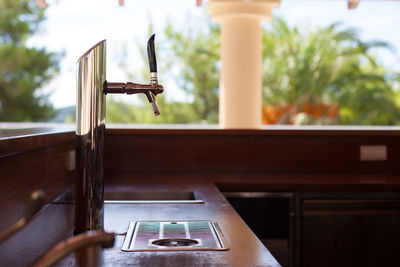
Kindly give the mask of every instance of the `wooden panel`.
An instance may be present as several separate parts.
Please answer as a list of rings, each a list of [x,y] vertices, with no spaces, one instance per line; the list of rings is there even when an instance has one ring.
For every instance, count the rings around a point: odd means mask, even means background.
[[[388,190],[392,184],[400,184],[398,180],[400,152],[399,139],[395,132],[377,131],[297,131],[191,130],[108,130],[105,140],[105,157],[106,182],[128,190],[130,180],[130,189],[145,189],[166,188],[170,190],[182,190],[182,183],[193,189],[197,188],[195,183],[208,181],[223,183],[230,187],[233,183],[244,183],[256,190],[273,188],[282,190],[294,185],[305,190],[312,188],[335,188],[335,183],[356,188],[374,188],[378,185],[383,185]],[[0,206],[3,212],[0,218],[0,230],[14,222],[22,214],[27,196],[34,189],[40,188],[45,190],[49,199],[72,184],[74,173],[66,170],[65,159],[67,152],[76,148],[75,136],[69,133],[65,135],[39,136],[42,139],[8,140],[8,145],[0,146],[6,150],[0,150]],[[217,259],[213,253],[193,256],[193,263],[203,259],[205,263],[212,263],[223,258],[231,264],[236,258],[231,256],[236,253],[244,263],[249,257],[255,261],[268,262],[270,256],[245,226],[215,188],[211,189],[207,187],[202,188],[202,194],[208,202],[193,214],[191,207],[152,208],[144,207],[113,206],[107,209],[106,230],[121,232],[125,231],[130,219],[150,217],[166,218],[172,214],[182,219],[209,218],[218,219],[234,247],[229,253],[219,254]],[[117,238],[117,245],[105,258],[116,265],[130,261],[134,263],[162,264],[164,260],[174,263],[178,257],[169,253],[158,259],[142,254],[138,257],[120,251],[119,246],[124,238]],[[359,145],[388,145],[388,160],[381,162],[359,162]],[[53,242],[60,241],[66,233],[55,229],[55,235],[47,240]],[[28,228],[34,232],[38,229],[46,230],[46,224],[35,224],[35,228]],[[62,213],[59,218],[71,220],[71,216]],[[241,242],[243,235],[250,236],[245,243]],[[72,228],[72,221],[68,221],[68,227],[63,229]],[[183,253],[180,258],[184,260],[187,254]],[[182,179],[180,184],[177,179],[178,176]],[[39,237],[47,237],[43,232]],[[40,217],[47,218],[43,212]],[[140,180],[147,183],[141,185]],[[30,261],[35,256],[29,256]]]
[[[189,191],[194,191],[206,202],[202,204],[165,204],[159,205],[105,204],[104,215],[105,215],[104,224],[106,232],[125,233],[131,221],[140,220],[213,220],[217,222],[230,247],[229,251],[174,251],[152,252],[125,252],[121,251],[122,244],[125,237],[121,235],[116,236],[115,247],[104,250],[103,258],[106,266],[194,266],[267,266],[276,267],[280,266],[269,252],[247,226],[214,185],[185,178],[181,179],[172,176],[165,178],[143,179],[139,182],[131,179],[131,183],[125,183],[106,188],[111,191],[119,190],[168,191],[178,190]],[[76,254],[71,254],[56,266],[89,266],[87,257]],[[115,180],[126,181],[132,177],[128,174],[127,177],[115,177]]]
[[[308,267],[327,266],[331,267],[336,266],[344,266],[348,267],[353,266],[360,266],[360,260],[362,256],[362,252],[360,250],[362,239],[362,234],[360,224],[361,218],[358,216],[347,215],[349,216],[343,216],[305,217],[303,220],[303,239],[302,249],[303,261],[300,266]]]
[[[70,151],[74,152],[76,148],[75,135],[63,133],[58,136],[53,134],[14,139],[11,144],[9,139],[0,141],[5,149],[0,152],[6,151],[5,154],[0,154],[0,209],[2,212],[0,216],[0,231],[2,231],[14,223],[21,217],[25,210],[29,194],[35,190],[40,189],[46,193],[46,202],[53,198],[58,194],[71,187],[74,180],[75,174],[75,170],[68,170],[68,165],[70,158]],[[25,146],[25,151],[21,151]],[[4,145],[8,142],[8,146]]]
[[[398,226],[400,222],[400,199],[391,198],[389,194],[383,199],[378,198],[381,194],[370,198],[364,199],[361,194],[355,195],[351,199],[347,198],[343,199],[339,198],[329,199],[329,194],[321,195],[324,199],[320,199],[304,200],[303,204],[302,239],[302,266],[369,266],[397,266],[398,258],[400,232]]]
[[[43,209],[42,212],[33,218],[32,221],[23,228],[8,239],[0,244],[0,266],[30,266],[47,251],[60,241],[65,239],[72,234],[73,226],[73,205],[54,204],[50,204]]]
[[[296,191],[337,192],[384,192],[391,191],[395,192],[400,191],[400,176],[397,174],[337,174],[324,173],[314,174],[254,174],[234,174],[219,174],[207,175],[208,179],[214,182],[223,191]]]
[[[105,165],[106,173],[111,173],[115,171],[123,171],[143,173],[243,173],[334,173],[338,174],[349,173],[373,173],[388,174],[399,173],[400,145],[399,137],[390,132],[380,131],[336,131],[324,131],[320,130],[312,131],[281,130],[277,131],[255,130],[164,130],[112,129],[106,131],[105,146]],[[360,145],[386,145],[388,149],[388,161],[360,161],[359,156]]]
[[[32,131],[26,132],[30,134],[24,136],[0,137],[0,158],[8,155],[35,149],[42,148],[46,146],[56,145],[60,143],[72,140],[76,137],[74,132],[58,132],[54,129],[52,129],[52,132],[37,133]]]

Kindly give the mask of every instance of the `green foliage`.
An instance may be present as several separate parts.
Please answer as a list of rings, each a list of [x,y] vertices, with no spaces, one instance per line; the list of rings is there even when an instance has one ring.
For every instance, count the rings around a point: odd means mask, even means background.
[[[161,116],[155,116],[146,98],[142,97],[140,105],[132,105],[120,100],[116,100],[113,96],[109,95],[107,98],[107,122],[114,123],[153,123],[160,124],[173,123],[184,124],[191,123],[198,120],[198,117],[189,103],[174,101],[165,102],[165,97],[161,95],[157,96],[157,103],[161,113]]]
[[[294,117],[301,113],[310,104],[323,103],[329,105],[339,104],[339,115],[335,118],[323,118],[316,120],[307,116],[301,123],[311,124],[320,123],[355,124],[374,125],[395,124],[400,118],[399,109],[394,100],[393,81],[388,78],[389,71],[380,66],[371,52],[371,48],[389,48],[385,42],[362,42],[359,38],[356,31],[352,29],[340,30],[338,24],[334,24],[328,27],[319,29],[314,32],[302,32],[296,27],[290,28],[282,19],[274,18],[269,29],[265,31],[263,39],[264,71],[263,79],[264,103],[270,106],[290,106],[279,118],[278,123],[292,123]]]
[[[34,33],[37,29],[39,24],[44,18],[43,10],[37,7],[36,1],[22,0],[15,0],[11,1],[7,0],[1,0],[0,3],[0,37],[1,43],[9,43],[22,45],[26,40],[28,36]]]
[[[338,84],[342,89],[340,94],[336,94],[338,103],[340,103],[340,124],[345,124],[352,125],[356,124],[367,125],[394,125],[399,124],[400,116],[399,106],[396,101],[398,98],[398,92],[394,90],[394,82],[387,78],[387,70],[375,66],[367,65],[362,68],[362,72],[367,74],[356,76],[353,81],[346,84]]]
[[[354,29],[342,29],[339,23],[311,32],[302,31],[296,27],[291,28],[281,19],[275,17],[263,36],[263,81],[264,105],[280,110],[276,123],[390,125],[398,124],[400,120],[400,101],[399,90],[395,90],[399,85],[400,75],[380,65],[371,50],[373,48],[390,48],[385,42],[362,42]],[[131,105],[108,95],[107,114],[108,122],[169,123],[218,123],[219,51],[219,27],[208,22],[206,27],[199,27],[195,31],[186,25],[180,29],[175,29],[170,22],[164,29],[165,40],[161,40],[161,47],[158,51],[158,59],[161,81],[165,86],[165,93],[157,98],[162,115],[155,118],[144,96],[137,105]],[[26,40],[37,31],[40,24],[44,19],[44,11],[38,8],[34,0],[0,0],[0,121],[37,121],[50,119],[54,114],[53,106],[48,102],[48,96],[40,90],[58,71],[58,63],[60,55],[49,52],[44,49],[30,48],[26,46]],[[163,76],[174,80],[189,101],[184,102],[168,99],[168,83],[162,81]],[[148,80],[148,67],[145,63],[140,78],[133,74],[127,75],[135,79]],[[143,63],[147,62],[146,50],[143,43],[142,52]],[[153,33],[153,25],[150,23],[148,31]],[[121,62],[121,67],[127,69],[126,65]],[[321,109],[325,112],[322,116]]]
[[[35,1],[25,0],[0,0],[0,106],[0,121],[40,121],[47,120],[54,116],[54,111],[52,106],[48,101],[48,95],[40,92],[40,88],[53,77],[58,70],[58,65],[59,55],[48,52],[44,49],[28,48],[25,44],[28,37],[34,33],[38,28],[40,22],[44,20],[43,10],[38,8]]]
[[[161,41],[157,39],[156,44],[161,43],[162,48],[157,50],[157,59],[160,76],[160,83],[164,85],[165,89],[163,95],[157,96],[157,102],[161,112],[160,116],[154,117],[148,104],[146,98],[142,97],[142,101],[140,105],[130,105],[119,101],[111,100],[107,102],[107,122],[152,123],[218,123],[218,117],[219,53],[219,28],[215,25],[209,22],[205,30],[201,30],[191,31],[188,26],[183,30],[174,29],[170,23],[165,27],[164,32],[167,39]],[[163,82],[162,77],[169,77],[175,80],[179,88],[192,100],[183,102],[167,99],[168,93],[168,84]],[[147,56],[145,47],[143,45],[141,51],[142,57],[142,61],[146,63],[140,77],[131,73],[125,64],[121,62],[120,66],[127,72],[129,77],[132,78],[145,81],[149,79],[149,72],[147,64]],[[153,27],[151,23],[148,30],[149,34],[153,32]],[[127,113],[125,115],[115,113]]]
[[[165,32],[170,43],[170,47],[172,52],[168,58],[169,65],[178,63],[179,68],[178,84],[184,91],[193,97],[192,105],[195,112],[199,115],[200,119],[209,123],[218,123],[218,110],[219,66],[219,27],[214,24],[209,23],[209,29],[205,32],[200,30],[193,32],[189,29],[185,31],[179,30],[174,30],[171,24],[166,27]]]
[[[264,30],[263,41],[263,105],[278,109],[278,117],[274,123],[287,124],[338,124],[361,125],[394,125],[400,122],[399,97],[394,85],[399,82],[399,74],[394,75],[386,68],[379,64],[371,49],[376,48],[391,49],[385,42],[362,42],[354,29],[341,30],[341,24],[334,24],[311,32],[303,31],[296,27],[291,28],[281,19],[275,17],[268,28]],[[162,48],[158,50],[160,76],[172,77],[191,100],[185,103],[168,100],[168,83],[164,83],[165,91],[159,102],[162,115],[154,119],[146,101],[144,99],[141,106],[131,106],[122,102],[109,102],[114,106],[108,109],[108,118],[115,122],[162,123],[218,123],[219,50],[219,27],[209,23],[209,30],[174,29],[170,23],[164,30],[167,39],[162,41]],[[148,81],[148,70],[147,65],[143,68],[143,78]],[[142,51],[143,63],[148,61],[143,47]],[[121,112],[126,114],[113,115],[109,113]],[[152,24],[148,32],[152,32]]]

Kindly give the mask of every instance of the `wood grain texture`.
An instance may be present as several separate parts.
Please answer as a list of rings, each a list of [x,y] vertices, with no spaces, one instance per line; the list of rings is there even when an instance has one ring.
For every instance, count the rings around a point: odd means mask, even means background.
[[[30,150],[41,148],[48,146],[55,145],[75,139],[75,133],[71,131],[62,132],[58,132],[51,128],[52,131],[50,132],[39,133],[30,131],[25,131],[23,136],[0,137],[0,158],[3,157],[8,156],[8,154],[13,154]]]
[[[21,217],[25,210],[29,194],[35,190],[40,189],[44,191],[46,195],[46,203],[60,193],[71,187],[75,176],[75,170],[68,170],[68,158],[71,151],[75,151],[76,145],[75,136],[68,133],[62,133],[58,135],[54,134],[33,136],[13,140],[9,139],[0,141],[5,148],[0,156],[0,208],[2,212],[0,216],[0,232],[14,223]]]
[[[398,174],[400,170],[400,138],[391,131],[335,131],[311,130],[307,131],[285,130],[270,131],[262,130],[160,130],[112,129],[106,131],[105,146],[105,172],[126,171],[137,173],[194,173],[207,174],[218,173],[222,174],[227,173],[259,174],[278,173],[315,174],[319,173],[340,174]],[[388,150],[388,161],[360,161],[360,145],[386,145]]]
[[[207,202],[201,206],[181,205],[164,206],[130,205],[105,206],[105,230],[119,232],[126,231],[129,221],[137,219],[164,219],[173,216],[185,219],[216,219],[234,249],[224,254],[215,252],[177,253],[153,253],[127,254],[120,251],[123,236],[117,237],[115,249],[103,251],[106,267],[128,264],[146,266],[163,265],[198,266],[222,264],[247,267],[249,263],[261,266],[276,266],[273,258],[217,190],[214,183],[224,190],[281,191],[400,191],[399,167],[400,149],[397,131],[376,130],[370,131],[345,130],[325,131],[320,129],[307,131],[277,130],[273,131],[257,130],[159,130],[113,129],[107,131],[105,142],[105,173],[106,189],[121,190],[198,190]],[[31,191],[40,188],[46,192],[49,200],[59,192],[70,189],[74,178],[74,172],[67,171],[65,164],[66,153],[76,148],[75,135],[71,132],[22,138],[0,140],[0,208],[4,211],[0,217],[0,229],[13,223],[23,213],[26,198]],[[388,160],[381,162],[359,162],[359,145],[388,145]],[[25,231],[42,233],[37,239],[40,246],[44,241],[54,244],[66,237],[66,227],[72,231],[72,225],[53,229],[55,234],[47,238],[43,232],[47,224],[32,224]],[[72,209],[66,212],[52,214],[65,221],[73,217]],[[27,249],[33,249],[36,254],[27,256],[31,262],[38,252],[31,242]],[[68,257],[62,266],[69,266],[78,262]],[[39,217],[45,220],[47,215],[43,212]],[[87,257],[78,256],[78,261]]]
[[[50,204],[44,208],[41,212],[34,217],[31,222],[8,239],[0,244],[0,266],[30,266],[48,250],[54,246],[59,240],[63,240],[72,234],[73,220],[73,205],[56,204],[52,205]]]
[[[298,192],[307,191],[330,192],[381,192],[400,191],[400,178],[398,174],[338,174],[321,173],[317,174],[234,174],[212,175],[207,177],[212,181],[223,191],[281,191]]]
[[[138,220],[215,220],[218,224],[227,240],[230,251],[196,251],[131,252],[122,252],[121,248],[124,240],[124,235],[117,236],[114,248],[103,250],[103,258],[104,266],[262,266],[279,267],[278,263],[245,223],[213,184],[207,182],[194,180],[190,177],[179,177],[174,176],[160,177],[147,177],[143,179],[127,174],[119,174],[112,177],[114,181],[131,181],[127,183],[107,185],[106,190],[113,191],[119,190],[130,191],[173,191],[177,190],[188,191],[193,191],[204,200],[205,204],[105,204],[105,228],[106,232],[122,233],[126,232],[131,221]],[[88,263],[79,256],[83,252],[72,254],[56,266],[84,265]]]
[[[368,192],[360,193],[321,193],[313,192],[297,194],[301,204],[300,208],[302,220],[298,220],[300,231],[298,235],[298,266],[307,266],[311,267],[324,266],[349,266],[363,266],[367,267],[378,266],[398,266],[398,258],[400,231],[398,226],[400,222],[400,193],[372,193]]]

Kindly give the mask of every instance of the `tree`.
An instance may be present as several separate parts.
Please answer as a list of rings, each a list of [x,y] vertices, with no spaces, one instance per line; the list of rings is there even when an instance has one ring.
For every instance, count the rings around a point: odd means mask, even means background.
[[[42,92],[40,88],[53,77],[54,74],[58,72],[58,65],[59,55],[49,52],[44,49],[30,48],[26,46],[27,39],[37,31],[40,23],[44,20],[44,11],[38,8],[35,1],[31,0],[0,0],[0,106],[0,121],[38,121],[50,119],[54,114],[53,106],[48,102],[48,96]]]
[[[379,65],[371,52],[371,48],[389,48],[385,42],[362,42],[359,38],[356,31],[352,29],[343,30],[339,29],[340,24],[334,24],[328,27],[319,29],[314,32],[302,32],[296,27],[290,28],[282,19],[274,18],[269,29],[265,31],[263,39],[264,59],[263,89],[264,93],[264,119],[266,123],[272,123],[291,124],[295,123],[308,124],[364,124],[368,125],[381,124],[395,124],[400,118],[399,109],[395,101],[395,93],[392,89],[394,80],[390,78],[388,70]]]
[[[174,30],[171,24],[166,27],[165,31],[172,52],[168,58],[171,66],[174,62],[179,68],[179,76],[177,77],[178,83],[182,89],[193,97],[192,105],[194,110],[199,116],[201,120],[210,123],[218,123],[218,104],[219,82],[219,39],[220,31],[218,26],[214,24],[208,23],[208,31],[203,31],[199,30],[195,31],[188,29],[184,31],[180,30]]]
[[[163,95],[157,96],[157,100],[162,116],[154,117],[148,109],[146,99],[142,97],[142,102],[139,104],[140,108],[136,105],[129,105],[123,102],[113,99],[108,100],[107,105],[107,122],[169,123],[218,123],[218,98],[219,76],[219,28],[215,25],[208,22],[205,30],[200,30],[192,31],[188,26],[183,30],[174,29],[170,23],[165,27],[164,32],[166,39],[164,40],[157,39],[156,44],[161,43],[161,47],[157,51],[157,60],[159,68],[161,84],[164,84],[166,90]],[[168,84],[163,83],[162,77],[168,77],[172,77],[177,84],[186,94],[190,100],[185,102],[167,99],[168,89]],[[135,75],[128,70],[125,63],[121,62],[121,66],[131,79],[148,81],[149,70],[146,64],[143,65],[143,70],[140,75]],[[142,62],[147,62],[147,56],[145,47],[143,45],[144,42],[140,42],[142,59]],[[153,31],[153,27],[151,23],[148,28],[149,36]],[[123,51],[122,61],[128,56]]]
[[[398,76],[393,75],[388,69],[379,64],[371,49],[376,48],[390,48],[388,44],[381,42],[362,42],[354,29],[340,30],[340,24],[335,24],[309,32],[300,31],[297,27],[290,28],[282,19],[274,18],[269,27],[263,31],[263,80],[264,124],[339,124],[392,125],[400,122],[400,111],[397,101],[399,97],[394,89]],[[186,104],[164,98],[160,103],[160,109],[169,112],[168,116],[164,113],[158,118],[143,116],[132,117],[130,122],[171,123],[198,123],[202,121],[216,124],[218,115],[219,45],[219,28],[211,23],[208,30],[192,30],[188,27],[183,30],[174,29],[169,23],[165,29],[166,38],[158,51],[161,76],[173,77],[178,84],[191,98]],[[143,62],[146,62],[146,54],[142,52]],[[148,75],[148,69],[146,65],[144,75]],[[139,114],[143,110],[135,110]]]
[[[183,124],[192,123],[197,121],[198,117],[190,104],[188,103],[176,101],[165,101],[165,97],[162,95],[157,95],[157,104],[162,115],[158,116],[154,116],[152,109],[149,104],[147,98],[141,97],[140,104],[132,105],[120,100],[115,99],[112,95],[107,95],[107,122],[114,123],[147,123],[164,124],[168,123]]]

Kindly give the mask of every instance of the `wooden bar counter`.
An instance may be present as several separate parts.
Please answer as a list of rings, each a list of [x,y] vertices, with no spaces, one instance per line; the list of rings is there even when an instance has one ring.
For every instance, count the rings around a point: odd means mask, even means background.
[[[135,181],[135,185],[119,185],[115,183],[107,186],[105,190],[118,191],[192,191],[200,198],[204,200],[204,204],[105,204],[105,231],[118,233],[114,248],[104,250],[103,257],[105,266],[280,266],[274,258],[254,234],[213,184],[202,182],[198,182],[190,177],[178,178],[173,176],[159,177],[143,177],[139,180],[129,175],[119,175],[116,179],[120,178]],[[121,251],[123,241],[130,222],[138,220],[175,220],[179,221],[192,220],[209,220],[216,221],[221,229],[230,249],[226,251],[185,251],[131,252],[125,252]],[[72,254],[56,266],[69,266],[77,265],[79,258]]]
[[[59,262],[57,266],[90,266],[87,261],[100,255],[105,266],[281,266],[247,225],[220,191],[276,192],[292,193],[296,208],[293,212],[295,221],[301,221],[303,203],[308,204],[307,216],[314,216],[316,205],[332,203],[309,201],[309,196],[315,199],[339,199],[335,194],[347,199],[363,198],[360,203],[370,203],[370,199],[382,198],[389,213],[396,212],[400,188],[400,145],[399,128],[381,128],[368,129],[345,128],[325,130],[319,129],[223,130],[207,129],[110,129],[106,131],[105,143],[104,174],[106,191],[192,191],[204,200],[205,204],[105,204],[105,231],[118,233],[114,248],[101,250],[85,249],[71,254]],[[58,195],[72,190],[75,177],[74,154],[76,147],[75,133],[71,131],[35,131],[34,134],[26,134],[16,137],[9,135],[0,139],[0,207],[3,212],[0,218],[0,231],[5,230],[20,218],[27,206],[26,200],[30,192],[41,188],[46,194],[46,204],[27,226],[0,245],[0,263],[12,266],[29,266],[57,243],[72,236],[73,226],[73,204],[56,204],[52,202]],[[121,248],[130,222],[137,220],[212,220],[218,223],[230,249],[226,251],[122,252]],[[291,236],[290,246],[294,254],[290,266],[306,266],[310,260],[300,252],[303,244],[313,244],[314,240],[308,240],[300,234],[310,229],[306,224],[294,223],[295,238]],[[387,150],[387,160],[375,161],[360,161],[360,146],[385,146]],[[391,220],[395,222],[400,216],[393,215]]]

